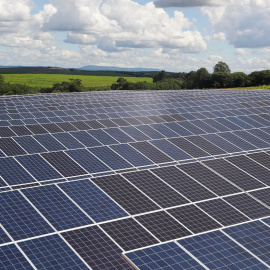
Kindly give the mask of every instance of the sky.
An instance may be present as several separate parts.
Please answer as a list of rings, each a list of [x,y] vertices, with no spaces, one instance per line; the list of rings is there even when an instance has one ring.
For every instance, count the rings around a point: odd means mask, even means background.
[[[227,63],[233,72],[242,71],[249,73],[256,70],[270,69],[270,0],[156,0],[152,1],[144,0],[0,0],[0,66],[54,66],[70,68],[77,68],[88,65],[153,68],[177,72],[187,72],[204,67],[213,72],[214,65],[219,61],[223,61]]]

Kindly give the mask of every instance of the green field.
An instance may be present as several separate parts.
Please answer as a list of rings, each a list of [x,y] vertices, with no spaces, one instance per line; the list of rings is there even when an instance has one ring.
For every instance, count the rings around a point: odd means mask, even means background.
[[[3,74],[6,82],[17,84],[23,84],[28,85],[32,87],[36,87],[41,88],[52,87],[56,83],[60,83],[64,81],[69,81],[69,79],[78,79],[82,80],[83,87],[96,87],[109,86],[117,81],[118,77],[116,76],[96,76],[76,75],[54,74]],[[152,82],[152,78],[146,77],[124,77],[130,82],[136,82],[141,81]]]

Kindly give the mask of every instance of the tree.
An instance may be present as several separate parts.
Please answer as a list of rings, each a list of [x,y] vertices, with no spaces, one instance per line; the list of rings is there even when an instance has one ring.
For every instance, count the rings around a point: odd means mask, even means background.
[[[167,75],[166,71],[163,70],[157,73],[153,76],[153,81],[154,83],[160,81],[161,81],[167,78],[168,77],[168,73]]]
[[[245,73],[241,72],[236,72],[231,74],[232,78],[232,86],[235,87],[242,87],[247,86],[249,85],[249,81],[248,77]]]
[[[197,70],[196,75],[196,84],[200,89],[207,88],[211,87],[211,83],[212,81],[210,73],[208,72],[206,68],[199,68],[201,69]]]
[[[216,72],[218,73],[214,73],[212,76],[214,84],[214,87],[220,88],[218,87],[224,88],[231,87],[232,85],[232,75],[228,73],[224,72]]]
[[[231,73],[231,71],[229,67],[225,62],[219,61],[214,67],[214,73],[223,72],[227,73]]]

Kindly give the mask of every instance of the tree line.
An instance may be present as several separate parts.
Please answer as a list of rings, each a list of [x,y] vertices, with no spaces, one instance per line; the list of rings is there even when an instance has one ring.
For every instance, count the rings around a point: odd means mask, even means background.
[[[116,83],[111,85],[111,90],[164,90],[168,89],[172,90],[183,89],[199,89],[222,88],[251,87],[266,85],[270,85],[270,70],[257,71],[253,72],[248,75],[243,72],[236,72],[232,73],[228,65],[224,62],[219,61],[214,67],[211,75],[206,68],[201,68],[196,71],[192,71],[187,73],[182,72],[180,73],[168,73],[163,70],[157,73],[153,77],[153,83],[142,82],[132,83],[128,82],[123,78],[119,78]]]

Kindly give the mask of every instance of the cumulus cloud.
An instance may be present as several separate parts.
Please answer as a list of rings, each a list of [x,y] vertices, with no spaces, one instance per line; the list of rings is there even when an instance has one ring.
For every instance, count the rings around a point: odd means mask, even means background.
[[[190,31],[189,29],[193,23],[185,17],[182,12],[176,11],[171,18],[162,8],[156,8],[152,2],[145,5],[140,5],[139,3],[129,0],[68,0],[64,1],[58,0],[51,0],[51,5],[56,11],[43,26],[44,31],[69,31],[66,42],[78,44],[91,44],[96,43],[99,48],[106,51],[117,51],[126,50],[130,48],[157,48],[161,47],[176,48],[180,48],[194,52],[200,52],[205,50],[207,46],[201,34],[197,31]]]
[[[219,6],[228,4],[231,0],[158,0],[154,2],[154,3],[156,7],[168,8],[169,7],[189,7],[208,6]]]
[[[266,22],[269,20],[270,10],[270,2],[262,0],[244,0],[240,1],[233,1],[230,5],[217,7],[201,7],[202,13],[208,16],[212,25],[217,29],[222,31],[226,33],[226,36],[229,42],[237,48],[257,48],[270,46],[270,24]]]

